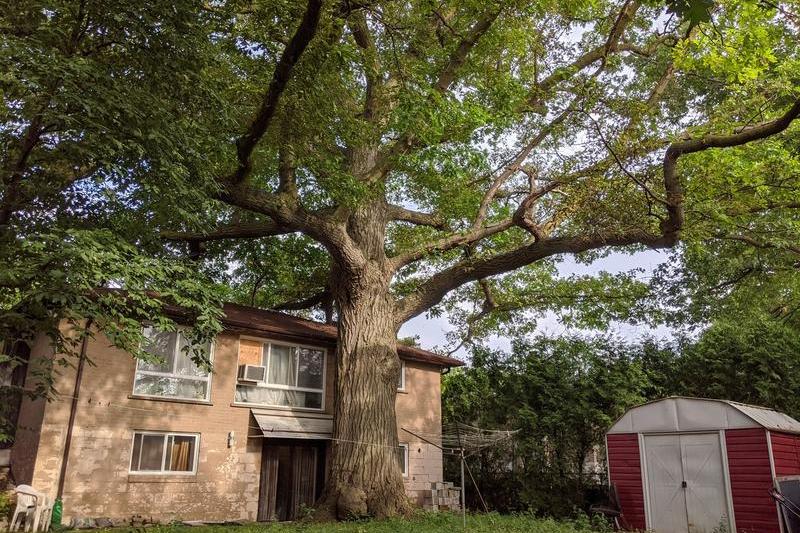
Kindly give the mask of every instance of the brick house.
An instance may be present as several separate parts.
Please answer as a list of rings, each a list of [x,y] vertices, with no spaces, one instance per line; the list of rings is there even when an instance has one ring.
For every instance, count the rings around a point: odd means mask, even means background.
[[[124,521],[138,515],[156,521],[187,520],[291,520],[320,495],[326,474],[332,436],[336,327],[279,313],[226,303],[224,330],[208,348],[213,364],[212,374],[199,369],[180,351],[181,333],[163,333],[144,327],[145,334],[152,340],[150,351],[163,357],[164,364],[137,362],[127,353],[112,347],[101,334],[87,343],[79,393],[74,395],[77,373],[76,367],[59,368],[54,372],[57,395],[54,401],[24,399],[20,405],[16,439],[11,451],[11,470],[17,483],[27,483],[55,497],[61,481],[65,517],[105,517]],[[396,402],[398,434],[401,445],[398,455],[408,496],[421,506],[430,495],[431,484],[443,481],[441,450],[415,435],[432,435],[441,432],[440,373],[462,362],[417,348],[399,345],[402,370]],[[32,346],[24,387],[33,387],[39,366],[54,356],[46,338]],[[62,469],[71,411],[74,419],[66,463]]]

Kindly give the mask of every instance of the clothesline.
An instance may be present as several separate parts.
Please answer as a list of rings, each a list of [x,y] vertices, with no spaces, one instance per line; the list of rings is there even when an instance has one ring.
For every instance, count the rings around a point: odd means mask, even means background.
[[[413,432],[404,428],[400,428],[405,431],[438,448],[451,453],[455,451],[476,452],[491,446],[512,437],[518,431],[496,430],[487,430],[464,424],[451,424],[443,426],[443,432],[437,433]],[[94,407],[103,407],[136,411],[162,413],[163,409],[127,406],[109,402],[95,401],[90,396],[87,400],[84,396],[87,405]],[[325,438],[325,440],[336,442],[402,450],[403,446],[393,446],[380,443],[334,438]],[[248,429],[258,431],[256,435],[248,435],[247,438],[271,438],[267,435],[264,435],[261,428],[256,426],[248,426]],[[57,401],[74,399],[74,396],[59,394]]]

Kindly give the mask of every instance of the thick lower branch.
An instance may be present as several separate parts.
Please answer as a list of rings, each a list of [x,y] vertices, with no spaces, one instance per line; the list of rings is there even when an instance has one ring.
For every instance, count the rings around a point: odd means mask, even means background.
[[[678,234],[684,222],[684,216],[682,208],[683,194],[679,178],[677,174],[677,162],[681,156],[706,150],[712,148],[723,148],[739,146],[780,133],[787,128],[800,114],[800,98],[788,111],[775,120],[741,130],[729,135],[708,135],[698,139],[690,139],[674,143],[667,149],[663,162],[664,187],[667,192],[667,208],[668,218],[662,226],[662,230],[665,235]]]
[[[250,222],[248,223],[239,223],[220,226],[208,232],[191,232],[171,231],[167,230],[161,232],[161,237],[166,240],[190,242],[201,242],[230,239],[251,239],[286,234],[294,232],[294,230],[283,227],[273,222]]]
[[[501,254],[477,261],[463,261],[431,277],[412,294],[405,297],[398,304],[396,310],[397,321],[401,324],[440,302],[448,292],[466,283],[514,270],[548,257],[566,253],[575,254],[609,246],[624,246],[636,244],[642,244],[655,248],[667,247],[675,244],[661,235],[654,234],[641,230],[633,230],[629,232],[600,234],[588,236],[548,239]]]
[[[441,216],[436,213],[428,213],[412,210],[395,205],[389,205],[387,209],[389,219],[392,220],[408,222],[417,225],[427,226],[442,230],[447,229],[447,223]]]
[[[610,233],[549,239],[477,261],[463,261],[431,277],[414,292],[397,303],[396,314],[398,323],[402,323],[438,303],[450,291],[468,282],[511,271],[547,257],[564,253],[577,253],[610,246],[625,246],[639,244],[655,248],[671,247],[678,242],[684,224],[683,195],[680,180],[677,174],[677,161],[682,155],[699,152],[711,148],[722,148],[738,146],[783,132],[800,114],[800,98],[789,110],[777,119],[727,135],[708,135],[702,138],[679,141],[670,145],[664,156],[663,167],[667,217],[660,225],[660,233],[655,234],[642,229]]]
[[[277,310],[302,310],[309,309],[316,306],[321,305],[332,299],[332,292],[327,288],[305,299],[285,302],[274,307]]]

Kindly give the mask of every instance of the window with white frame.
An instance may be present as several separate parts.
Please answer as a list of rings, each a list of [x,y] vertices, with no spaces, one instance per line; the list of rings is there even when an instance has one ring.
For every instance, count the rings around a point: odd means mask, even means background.
[[[235,402],[267,406],[288,407],[321,410],[323,405],[325,382],[326,352],[322,349],[304,346],[270,342],[264,342],[261,348],[261,366],[265,367],[264,379],[257,381],[241,380],[236,384]],[[239,364],[243,364],[241,346]]]
[[[404,361],[400,361],[400,369],[398,378],[398,382],[397,389],[401,391],[405,391],[406,369],[406,365]]]
[[[172,473],[191,474],[196,473],[199,435],[195,434],[138,431],[134,432],[130,467],[130,473]]]
[[[12,365],[14,358],[8,354],[5,353],[5,341],[0,340],[0,387],[11,386],[12,382],[12,374],[13,370]]]
[[[180,331],[162,332],[148,326],[143,329],[146,342],[142,349],[154,357],[153,362],[138,361],[134,383],[133,395],[207,401],[210,394],[210,372],[194,363],[190,356],[189,343]],[[206,345],[202,348],[211,359],[211,345]]]
[[[402,475],[405,477],[408,475],[409,457],[409,447],[407,443],[399,443],[399,447],[397,452],[397,456]]]

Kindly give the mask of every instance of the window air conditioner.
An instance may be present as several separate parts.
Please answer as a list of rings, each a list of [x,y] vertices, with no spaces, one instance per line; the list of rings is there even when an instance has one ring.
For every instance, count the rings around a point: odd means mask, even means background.
[[[238,374],[238,380],[248,382],[262,382],[266,380],[266,367],[262,366],[248,365],[239,365]]]

